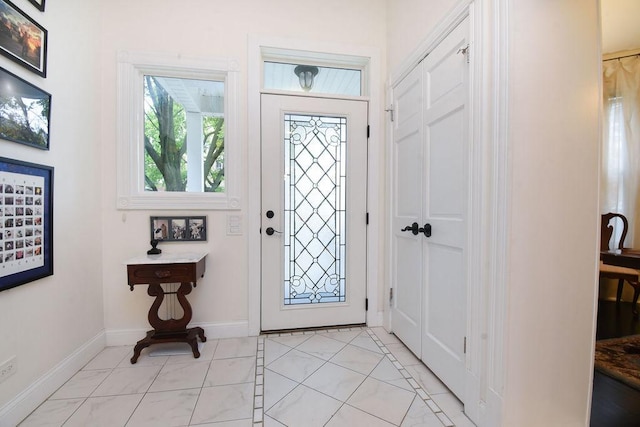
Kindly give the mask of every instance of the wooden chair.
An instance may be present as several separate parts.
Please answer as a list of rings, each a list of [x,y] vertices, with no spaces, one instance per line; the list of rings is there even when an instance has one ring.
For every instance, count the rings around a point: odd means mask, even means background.
[[[600,278],[618,279],[618,284],[616,301],[619,303],[622,295],[623,287],[625,281],[631,285],[634,289],[633,302],[632,308],[634,315],[638,315],[637,302],[640,295],[640,271],[628,268],[605,264],[601,260],[600,265]],[[628,231],[628,223],[627,219],[624,215],[610,212],[602,215],[601,224],[601,251],[611,250],[610,242],[614,235],[614,227],[610,222],[615,218],[619,218],[622,223],[622,232],[619,239],[613,245],[613,249],[623,249],[624,241]]]

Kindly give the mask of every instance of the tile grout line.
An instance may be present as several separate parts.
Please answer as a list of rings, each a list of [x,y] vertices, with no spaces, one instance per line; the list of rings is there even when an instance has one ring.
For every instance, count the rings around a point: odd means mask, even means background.
[[[414,389],[418,397],[420,397],[429,408],[438,418],[442,422],[445,427],[455,427],[455,425],[450,421],[448,417],[437,404],[433,401],[431,397],[420,385],[384,344],[375,333],[375,332],[367,326],[366,330],[370,336],[379,347],[384,354],[399,371]]]
[[[254,387],[253,419],[253,427],[262,427],[264,420],[264,366],[265,338],[263,335],[259,335],[257,339],[255,372]]]

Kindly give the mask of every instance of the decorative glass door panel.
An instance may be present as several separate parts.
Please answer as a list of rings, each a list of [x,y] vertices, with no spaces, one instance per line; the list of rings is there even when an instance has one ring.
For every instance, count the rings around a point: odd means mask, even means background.
[[[262,330],[270,330],[361,323],[365,323],[366,269],[366,128],[367,102],[276,95],[262,95]]]
[[[346,297],[345,286],[344,252],[346,243],[345,226],[346,199],[345,192],[346,169],[344,165],[346,150],[346,139],[347,119],[343,117],[334,117],[284,114],[284,128],[285,174],[284,181],[284,267],[285,273],[284,288],[284,305],[344,302]]]

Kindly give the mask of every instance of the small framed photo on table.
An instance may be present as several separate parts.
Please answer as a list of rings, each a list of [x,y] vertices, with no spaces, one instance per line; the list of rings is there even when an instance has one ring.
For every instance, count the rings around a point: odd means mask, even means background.
[[[166,241],[207,241],[207,231],[206,216],[154,216],[150,217],[151,235],[151,240]]]

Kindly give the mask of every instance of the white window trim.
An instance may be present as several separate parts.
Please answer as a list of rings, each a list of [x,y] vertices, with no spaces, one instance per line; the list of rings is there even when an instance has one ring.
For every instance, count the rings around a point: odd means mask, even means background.
[[[239,118],[238,103],[238,61],[224,58],[186,58],[181,55],[120,51],[118,55],[117,144],[117,209],[160,209],[164,210],[177,209],[240,210],[240,182],[241,148],[238,129]],[[157,75],[182,78],[225,81],[224,109],[225,117],[225,193],[159,192],[144,191],[144,182],[143,93],[143,75]]]

